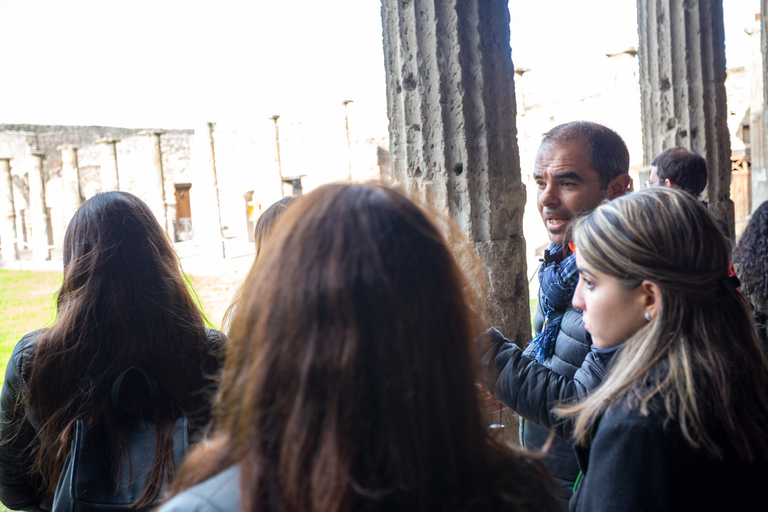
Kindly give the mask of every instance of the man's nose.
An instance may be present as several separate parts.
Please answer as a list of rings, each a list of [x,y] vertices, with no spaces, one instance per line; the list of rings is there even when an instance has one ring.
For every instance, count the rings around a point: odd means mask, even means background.
[[[538,199],[539,203],[544,206],[550,207],[559,206],[559,198],[553,186],[547,184],[544,188],[539,190]]]

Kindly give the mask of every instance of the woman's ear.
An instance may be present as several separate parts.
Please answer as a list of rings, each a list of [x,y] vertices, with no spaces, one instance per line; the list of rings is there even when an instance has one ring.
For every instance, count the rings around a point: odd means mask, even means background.
[[[649,314],[651,319],[655,318],[660,311],[661,292],[659,286],[654,282],[647,280],[643,280],[641,284],[640,283],[642,305],[644,312]]]

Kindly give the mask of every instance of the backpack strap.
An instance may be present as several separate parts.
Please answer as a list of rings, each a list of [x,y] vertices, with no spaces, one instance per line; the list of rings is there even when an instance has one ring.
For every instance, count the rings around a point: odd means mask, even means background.
[[[135,373],[143,376],[147,386],[148,394],[147,399],[149,403],[155,402],[159,396],[159,388],[155,379],[147,372],[141,368],[133,366],[128,368],[119,374],[113,384],[111,391],[111,398],[115,406],[118,406],[120,402],[121,392],[122,386],[128,375]]]

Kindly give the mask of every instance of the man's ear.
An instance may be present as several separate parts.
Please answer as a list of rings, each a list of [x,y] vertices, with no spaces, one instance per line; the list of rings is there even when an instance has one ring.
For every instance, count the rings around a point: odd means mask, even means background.
[[[667,178],[666,180],[665,178],[665,185],[668,187],[673,188],[677,188],[677,185],[671,180]]]
[[[615,177],[608,185],[608,194],[607,198],[610,200],[614,199],[623,195],[629,190],[629,187],[632,182],[632,180],[628,173],[622,173]]]

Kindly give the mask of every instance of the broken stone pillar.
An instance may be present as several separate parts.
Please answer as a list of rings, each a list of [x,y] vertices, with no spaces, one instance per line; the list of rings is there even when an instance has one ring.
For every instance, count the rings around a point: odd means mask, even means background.
[[[116,149],[116,144],[119,140],[108,138],[104,138],[96,141],[97,143],[102,144],[102,152],[100,162],[100,166],[101,188],[102,192],[115,191],[119,191],[119,180]]]
[[[45,193],[45,185],[43,175],[43,159],[46,153],[36,150],[30,152],[32,163],[29,169],[29,200],[30,220],[32,231],[32,239],[31,246],[33,253],[33,259],[40,261],[50,259],[50,242],[48,230],[50,222]]]
[[[194,232],[194,239],[197,245],[205,248],[209,253],[223,258],[225,255],[222,237],[219,195],[215,156],[213,132],[213,123],[205,122],[195,128],[193,155],[195,166],[192,187],[190,192],[194,191],[194,197],[190,197],[190,203],[192,218],[192,225]]]
[[[167,208],[162,160],[161,142],[160,137],[166,131],[158,130],[145,130],[137,134],[150,137],[150,152],[152,160],[151,177],[148,181],[146,187],[146,195],[148,204],[166,233],[173,233],[168,228]]]
[[[727,223],[730,232],[734,234],[734,207],[730,197],[731,168],[730,155],[730,139],[727,124],[726,95],[724,83],[726,75],[724,30],[722,0],[695,2],[683,0],[637,0],[638,15],[640,82],[642,109],[644,164],[648,166],[655,156],[669,147],[680,146],[688,148],[700,154],[706,159],[708,168],[708,184],[703,196],[713,214]]]
[[[69,222],[82,203],[82,197],[80,189],[79,176],[79,169],[77,155],[78,147],[73,145],[61,145],[56,148],[62,152],[62,185],[63,191],[62,214],[63,226],[67,226]]]
[[[414,196],[425,201],[451,217],[474,244],[490,280],[486,309],[490,322],[521,347],[531,340],[525,243],[522,224],[525,202],[525,189],[521,178],[515,118],[514,70],[510,53],[510,17],[506,0],[474,0],[412,1],[382,0],[382,8],[390,142],[393,178]]]
[[[17,239],[15,206],[14,201],[12,180],[10,166],[10,158],[0,158],[0,200],[2,204],[0,212],[0,239],[2,255],[4,261],[18,261],[19,257]]]

